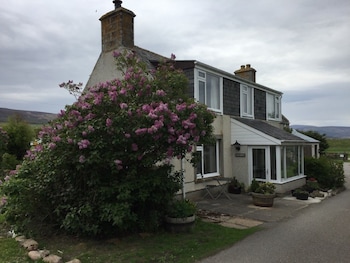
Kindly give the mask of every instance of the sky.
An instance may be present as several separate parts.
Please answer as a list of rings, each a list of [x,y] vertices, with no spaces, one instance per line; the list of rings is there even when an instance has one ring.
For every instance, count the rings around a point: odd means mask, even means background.
[[[282,112],[292,124],[322,126],[350,126],[350,0],[252,0],[248,1],[228,0],[151,0],[124,0],[122,6],[136,13],[134,20],[135,45],[168,57],[173,53],[180,60],[196,60],[231,73],[240,68],[240,65],[250,64],[257,71],[256,78],[257,83],[282,92]],[[115,9],[112,0],[75,0],[71,1],[23,0],[10,0],[0,6],[0,108],[6,108],[57,113],[67,105],[72,104],[75,98],[57,85],[68,80],[86,83],[101,52],[101,28],[99,17]]]

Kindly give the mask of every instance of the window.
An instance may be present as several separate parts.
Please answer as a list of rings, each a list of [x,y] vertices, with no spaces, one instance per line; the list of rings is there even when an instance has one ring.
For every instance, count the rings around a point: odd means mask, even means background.
[[[197,152],[199,155],[199,160],[197,164],[197,177],[198,179],[210,177],[219,175],[219,141],[217,141],[215,145],[201,145],[197,146]]]
[[[241,100],[240,98],[241,105],[240,110],[241,108],[241,116],[244,117],[254,117],[254,113],[253,115],[254,109],[254,103],[253,92],[253,88],[250,87],[245,85],[241,85]]]
[[[283,180],[296,176],[303,175],[304,173],[303,158],[304,158],[303,153],[303,147],[301,146],[284,146],[282,147],[281,148],[281,176],[282,180]]]
[[[206,72],[198,70],[197,72],[198,84],[198,88],[195,96],[199,102],[205,104],[211,109],[215,111],[222,111],[221,101],[222,101],[221,97],[222,91],[222,78],[216,75]]]
[[[267,119],[274,120],[280,120],[281,118],[281,113],[280,108],[281,110],[280,96],[278,95],[267,93],[267,97],[266,101],[267,103],[266,107],[267,111]]]

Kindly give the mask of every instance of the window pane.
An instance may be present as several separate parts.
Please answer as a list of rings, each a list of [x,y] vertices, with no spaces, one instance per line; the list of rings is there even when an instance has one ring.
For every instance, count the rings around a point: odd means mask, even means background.
[[[241,99],[241,103],[242,103],[241,107],[242,115],[247,115],[252,116],[253,114],[253,91],[251,87],[246,86],[242,86]]]
[[[202,169],[203,165],[202,160],[203,156],[202,155],[202,151],[200,150],[201,151],[197,151],[199,156],[199,159],[197,163],[196,174],[203,175],[203,171]]]
[[[265,149],[253,149],[253,178],[266,179],[266,160]]]
[[[219,77],[209,74],[207,74],[207,103],[208,107],[215,109],[219,109],[220,107],[220,88]]]
[[[281,178],[284,179],[286,178],[285,160],[285,147],[282,146],[281,149]]]
[[[205,82],[201,81],[199,81],[199,102],[205,104]]]
[[[276,164],[276,146],[271,146],[270,149],[270,157],[271,161],[270,164],[271,178],[272,180],[276,180],[277,179]]]
[[[270,94],[268,94],[267,97],[267,107],[268,117],[271,118],[275,118],[275,110],[274,95]]]
[[[204,172],[205,174],[218,172],[217,171],[217,160],[216,147],[215,145],[212,145],[208,146],[204,146]]]
[[[287,178],[293,177],[297,175],[299,175],[299,166],[300,168],[299,161],[300,160],[299,155],[298,146],[287,146],[286,149],[286,164]]]

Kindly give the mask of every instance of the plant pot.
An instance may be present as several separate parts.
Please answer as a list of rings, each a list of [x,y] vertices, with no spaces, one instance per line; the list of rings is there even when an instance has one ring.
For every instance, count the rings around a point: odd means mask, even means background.
[[[165,218],[165,222],[166,230],[172,233],[187,233],[192,231],[195,221],[195,215],[193,215],[189,217],[179,218],[175,218],[166,216]]]
[[[228,188],[228,192],[234,194],[241,194],[241,192],[242,188],[240,187],[229,185]]]
[[[274,202],[275,194],[264,194],[256,193],[252,192],[252,194],[253,204],[257,206],[266,207],[272,207]]]
[[[296,199],[301,200],[308,200],[309,195],[310,194],[306,192],[304,193],[295,193],[295,195]]]

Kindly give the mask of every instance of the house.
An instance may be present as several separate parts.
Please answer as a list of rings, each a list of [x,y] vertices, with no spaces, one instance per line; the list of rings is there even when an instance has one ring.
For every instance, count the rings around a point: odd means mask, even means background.
[[[230,178],[235,177],[246,186],[249,186],[253,178],[262,181],[269,181],[275,183],[277,192],[283,193],[305,184],[304,165],[304,146],[311,143],[282,129],[289,125],[288,120],[284,118],[281,111],[282,93],[278,91],[256,83],[256,70],[249,64],[243,65],[232,73],[226,72],[196,60],[188,60],[184,61],[176,61],[176,66],[182,69],[189,81],[189,95],[193,97],[198,101],[205,104],[217,115],[213,124],[216,141],[216,145],[198,145],[196,151],[200,153],[201,159],[196,168],[185,161],[174,161],[175,168],[184,170],[184,182],[183,193],[194,196],[199,194],[209,184],[218,183],[215,179],[221,177]],[[134,45],[134,21],[135,13],[120,6],[122,1],[115,1],[115,10],[109,12],[100,18],[102,31],[102,51],[87,83],[87,87],[121,76],[117,69],[112,55],[113,51],[127,49],[132,51],[136,54],[152,68],[154,61],[161,61],[164,57]]]

